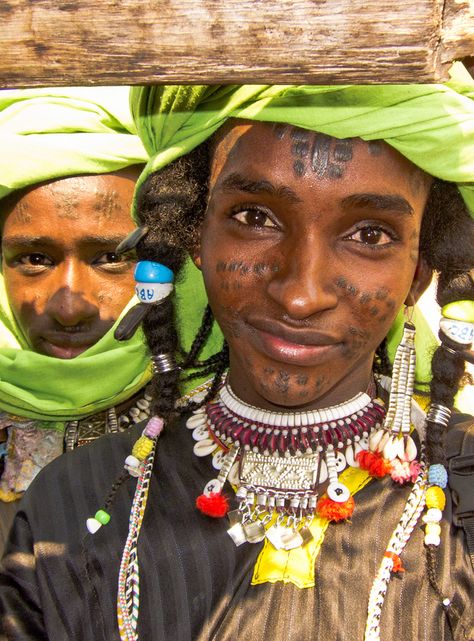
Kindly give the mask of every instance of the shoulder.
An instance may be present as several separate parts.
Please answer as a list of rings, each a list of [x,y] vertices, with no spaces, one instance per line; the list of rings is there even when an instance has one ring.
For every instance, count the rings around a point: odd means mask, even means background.
[[[20,503],[20,512],[27,513],[33,521],[43,517],[45,513],[51,514],[59,509],[67,509],[70,505],[81,506],[85,510],[101,505],[112,484],[123,471],[124,460],[131,450],[144,426],[136,425],[126,432],[104,436],[97,440],[58,457],[41,470],[28,489]]]

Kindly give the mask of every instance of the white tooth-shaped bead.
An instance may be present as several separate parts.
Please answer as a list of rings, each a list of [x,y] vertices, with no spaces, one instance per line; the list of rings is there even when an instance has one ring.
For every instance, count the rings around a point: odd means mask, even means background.
[[[399,455],[400,449],[400,439],[402,442],[402,449],[403,447],[403,440],[398,437],[399,436],[394,435],[390,435],[383,449],[383,457],[388,460],[392,461]]]
[[[360,467],[359,463],[356,458],[357,453],[362,449],[358,443],[356,444],[347,446],[345,452],[345,457],[348,465],[352,467]]]
[[[199,426],[194,429],[192,435],[194,440],[199,441],[201,441],[209,438],[209,432],[206,424]]]
[[[363,450],[367,451],[369,448],[369,438],[367,437],[361,437],[357,444]]]
[[[384,430],[377,430],[371,434],[369,438],[369,446],[370,450],[374,452],[377,451],[381,440],[386,433]]]
[[[186,422],[186,426],[190,429],[194,429],[203,425],[207,425],[207,420],[205,415],[199,414],[200,415],[194,414],[188,418]]]
[[[405,460],[410,462],[414,460],[416,460],[415,459],[417,455],[417,448],[415,443],[411,436],[408,436],[407,439],[406,445],[404,449],[404,453],[403,456]]]
[[[95,534],[102,525],[99,521],[94,518],[88,518],[86,522],[86,526],[88,530],[91,534]]]
[[[201,440],[195,443],[193,450],[195,455],[199,457],[203,457],[208,455],[212,453],[217,446],[215,442],[209,439],[204,439],[206,440]]]

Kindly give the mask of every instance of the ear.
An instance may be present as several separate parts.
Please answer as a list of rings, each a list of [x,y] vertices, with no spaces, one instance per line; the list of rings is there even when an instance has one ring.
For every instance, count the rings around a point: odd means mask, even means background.
[[[190,256],[195,266],[200,270],[201,268],[200,246],[199,245],[195,247],[190,251]]]
[[[423,257],[420,256],[418,261],[410,290],[405,301],[406,306],[414,306],[429,285],[432,279],[433,271],[427,264]]]

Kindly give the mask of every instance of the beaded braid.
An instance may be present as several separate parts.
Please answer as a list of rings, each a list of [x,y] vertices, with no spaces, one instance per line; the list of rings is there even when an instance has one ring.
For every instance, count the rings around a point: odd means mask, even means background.
[[[441,181],[434,182],[426,209],[431,213],[423,219],[420,251],[430,267],[439,273],[436,299],[441,307],[457,300],[474,300],[474,283],[470,272],[474,265],[474,224],[455,186]],[[450,412],[453,408],[455,395],[465,380],[465,361],[461,353],[467,347],[449,338],[440,329],[439,336],[441,344],[432,357],[432,380],[430,386],[431,407],[444,407]],[[442,511],[445,501],[442,490],[446,485],[446,467],[445,440],[447,419],[440,421],[439,412],[427,412],[426,447],[427,461],[430,466],[428,479],[432,484],[427,493],[427,507]],[[431,587],[440,599],[448,618],[456,616],[455,607],[444,595],[437,576],[437,544],[439,540],[429,535],[430,519],[425,519],[428,528],[425,540],[427,574]],[[438,513],[431,522],[436,523]]]
[[[187,251],[191,253],[198,244],[199,225],[204,216],[207,202],[209,157],[207,144],[203,144],[185,157],[180,158],[157,174],[151,175],[145,183],[138,197],[137,207],[140,225],[148,225],[149,233],[137,244],[137,259],[142,260],[151,260],[164,265],[173,271],[177,279],[185,261]],[[176,356],[179,350],[178,334],[176,328],[174,305],[170,297],[161,304],[152,306],[143,323],[143,330],[152,355],[166,353]],[[179,394],[180,369],[153,375],[151,393],[153,397],[152,412],[162,417],[166,424],[173,414]],[[201,326],[188,355],[184,360],[183,366],[191,367],[212,327],[212,314],[206,308]]]

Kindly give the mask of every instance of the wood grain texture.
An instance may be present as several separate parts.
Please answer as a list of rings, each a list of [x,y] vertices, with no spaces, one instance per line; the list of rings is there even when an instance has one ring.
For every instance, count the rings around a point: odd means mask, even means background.
[[[0,84],[4,87],[54,85],[170,83],[280,83],[429,82],[445,79],[452,58],[471,55],[474,48],[474,22],[472,2],[466,0],[336,0],[0,0]]]

